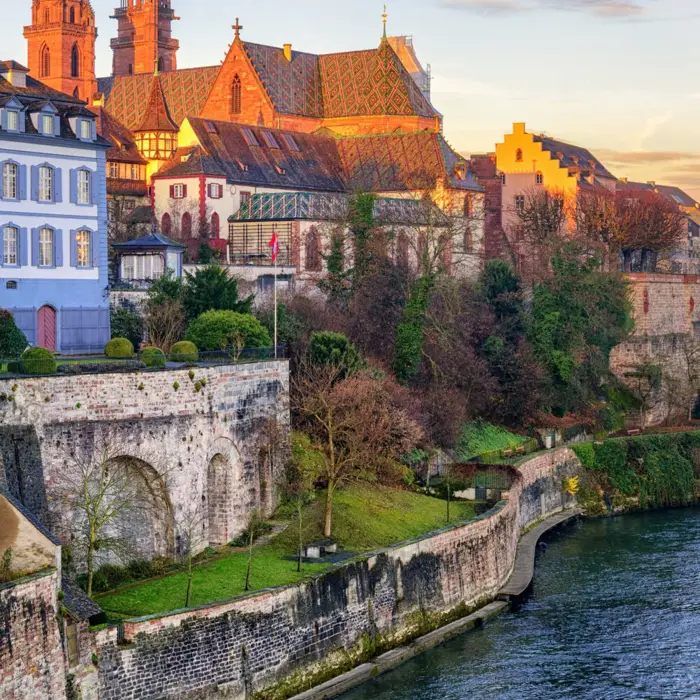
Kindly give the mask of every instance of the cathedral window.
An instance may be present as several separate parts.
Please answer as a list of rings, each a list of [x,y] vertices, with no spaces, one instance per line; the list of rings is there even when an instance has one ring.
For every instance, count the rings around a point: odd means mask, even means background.
[[[75,24],[75,8],[71,6],[69,13],[69,23],[71,24]]]
[[[48,46],[44,46],[41,51],[40,58],[40,77],[46,77],[50,76],[51,70],[50,50],[49,50]]]
[[[233,79],[232,90],[231,113],[234,114],[240,114],[242,109],[242,94],[241,81],[238,75],[236,74]]]
[[[50,16],[50,9],[46,7],[44,14],[44,23],[46,24],[50,24],[51,17]]]
[[[71,57],[71,77],[75,78],[80,76],[80,57],[78,48],[76,43],[72,46]]]

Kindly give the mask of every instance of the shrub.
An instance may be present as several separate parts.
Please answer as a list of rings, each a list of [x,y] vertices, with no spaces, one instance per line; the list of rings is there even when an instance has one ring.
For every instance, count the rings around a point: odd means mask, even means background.
[[[202,314],[191,323],[187,333],[187,340],[194,343],[200,350],[222,350],[228,347],[235,346],[243,348],[262,348],[272,346],[272,341],[268,332],[254,316],[228,311],[219,311],[211,310]]]
[[[134,356],[134,346],[131,341],[126,338],[114,338],[106,344],[104,352],[107,357],[114,358],[128,358]]]
[[[45,348],[39,347],[26,349],[22,356],[20,364],[22,374],[37,375],[47,375],[56,373],[57,365],[53,352]]]
[[[309,349],[309,359],[315,365],[332,365],[342,369],[344,376],[351,376],[355,374],[366,366],[365,362],[349,339],[342,334],[331,332],[313,332]]]
[[[131,360],[123,360],[112,362],[73,363],[61,365],[57,369],[57,373],[61,375],[103,374],[122,373],[138,371],[146,367],[143,363],[135,359]]]
[[[15,324],[14,318],[10,312],[0,308],[0,358],[13,358],[19,356],[27,348],[28,342],[23,332]]]
[[[110,311],[110,319],[112,338],[125,338],[129,340],[134,347],[138,347],[143,339],[143,318],[137,311],[122,307],[112,307]]]
[[[170,360],[178,362],[197,362],[199,358],[198,355],[198,348],[194,343],[187,341],[181,341],[174,344],[171,349]]]
[[[142,362],[149,368],[163,368],[166,364],[166,357],[164,352],[160,348],[152,347],[142,348],[141,355]]]

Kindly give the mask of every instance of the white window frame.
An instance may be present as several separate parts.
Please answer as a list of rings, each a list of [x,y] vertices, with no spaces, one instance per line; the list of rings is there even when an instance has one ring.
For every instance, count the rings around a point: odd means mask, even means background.
[[[544,174],[540,172],[536,173],[536,184],[539,185],[543,185],[544,183]]]
[[[76,187],[77,191],[76,193],[77,203],[81,205],[92,205],[91,192],[91,172],[83,169],[77,170]]]
[[[209,197],[212,199],[219,199],[223,197],[223,188],[221,184],[217,183],[211,183],[209,186]]]
[[[7,113],[7,120],[6,118],[7,131],[15,132],[19,131],[19,112],[15,110],[9,110],[8,108]]]
[[[19,199],[19,167],[16,163],[7,162],[2,165],[2,195],[3,199],[10,199],[15,200]]]
[[[54,202],[55,182],[55,170],[49,166],[39,166],[39,172],[38,176],[39,180],[39,191],[38,196],[39,202]]]
[[[92,122],[89,120],[80,120],[80,138],[83,140],[92,140]]]
[[[54,135],[54,116],[49,114],[41,114],[40,117],[41,133],[45,135]]]
[[[92,267],[91,232],[87,230],[78,230],[75,235],[76,245],[76,254],[77,267],[85,269],[86,268]]]
[[[50,268],[54,267],[54,242],[55,232],[49,228],[41,228],[39,231],[39,251],[38,260],[40,268]]]
[[[184,184],[175,184],[173,187],[173,199],[184,199]]]
[[[3,265],[8,266],[19,266],[18,250],[19,244],[19,230],[16,226],[8,225],[3,227]],[[12,238],[9,237],[12,233]]]
[[[114,162],[110,162],[109,165],[109,178],[112,179],[119,179],[119,166],[118,164]]]

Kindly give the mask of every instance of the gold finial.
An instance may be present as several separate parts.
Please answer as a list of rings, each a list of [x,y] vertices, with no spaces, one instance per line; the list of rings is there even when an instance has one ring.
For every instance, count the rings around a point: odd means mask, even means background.
[[[387,37],[387,21],[388,17],[387,10],[387,6],[385,3],[384,7],[384,11],[382,16],[383,22],[383,38],[386,39]]]
[[[159,76],[159,60],[160,59],[156,58],[154,60],[154,74],[156,77]]]
[[[232,27],[235,31],[235,38],[239,38],[240,36],[240,32],[243,28],[238,17],[236,19],[236,24]]]

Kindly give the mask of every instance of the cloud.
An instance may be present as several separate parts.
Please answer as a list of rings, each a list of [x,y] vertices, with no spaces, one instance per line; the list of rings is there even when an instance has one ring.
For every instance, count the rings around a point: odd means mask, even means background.
[[[643,0],[444,0],[443,5],[456,9],[469,10],[486,14],[497,14],[543,10],[579,11],[586,12],[601,17],[621,18],[636,17],[645,13],[648,9]]]

